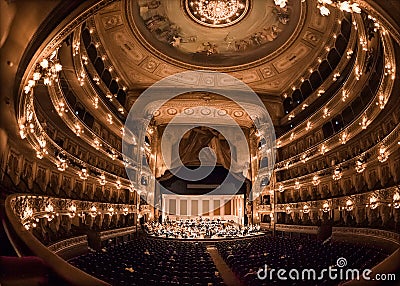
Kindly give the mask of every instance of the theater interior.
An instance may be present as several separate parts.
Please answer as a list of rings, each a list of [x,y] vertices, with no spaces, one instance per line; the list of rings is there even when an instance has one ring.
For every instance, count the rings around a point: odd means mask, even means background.
[[[58,0],[0,0],[0,79],[0,285],[315,285],[400,285],[400,72],[400,1],[395,0]]]

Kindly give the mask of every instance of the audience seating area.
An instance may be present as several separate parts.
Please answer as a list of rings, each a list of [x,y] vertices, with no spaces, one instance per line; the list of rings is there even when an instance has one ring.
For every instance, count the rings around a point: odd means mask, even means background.
[[[273,276],[274,280],[259,280],[256,273],[261,267],[263,270],[266,263],[269,269],[284,269],[288,271],[291,269],[315,269],[317,274],[321,270],[336,265],[337,258],[344,257],[347,261],[347,267],[353,269],[360,269],[371,268],[386,258],[389,255],[381,249],[368,247],[364,245],[359,245],[339,242],[327,243],[323,243],[314,239],[306,238],[292,238],[264,236],[262,237],[232,241],[218,242],[217,247],[220,254],[233,271],[245,285],[309,285],[310,281],[305,282],[288,280],[284,281],[278,280],[276,275]],[[338,281],[327,280],[315,281],[315,285],[337,285]]]
[[[174,241],[150,238],[139,238],[139,239],[109,247],[97,252],[92,252],[68,261],[73,265],[96,277],[115,285],[224,285],[223,281],[206,249],[206,243]],[[347,267],[353,269],[371,269],[380,262],[384,260],[388,255],[383,249],[374,248],[364,245],[339,242],[329,242],[325,243],[309,238],[298,238],[274,237],[265,235],[261,237],[217,242],[215,244],[221,256],[237,277],[245,285],[310,285],[301,281],[279,281],[275,275],[275,280],[259,280],[256,272],[266,264],[270,268],[290,270],[294,268],[300,270],[314,268],[317,272],[335,265],[338,258],[343,257],[347,259]],[[327,275],[325,280],[315,281],[315,285],[337,285],[338,281],[330,281]]]
[[[199,243],[189,242],[167,241],[158,239],[144,238],[139,239],[109,247],[97,252],[91,252],[87,254],[73,259],[69,261],[73,265],[102,280],[106,281],[113,285],[205,285],[224,285],[222,279],[219,275],[207,250],[205,244]]]

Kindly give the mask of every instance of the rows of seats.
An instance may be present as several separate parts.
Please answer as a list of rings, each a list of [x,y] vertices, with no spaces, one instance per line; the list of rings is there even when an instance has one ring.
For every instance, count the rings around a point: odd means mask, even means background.
[[[266,264],[269,269],[284,269],[288,271],[291,269],[303,270],[301,269],[315,269],[317,274],[323,269],[328,269],[329,266],[340,268],[336,265],[338,258],[344,257],[347,261],[347,266],[342,269],[370,269],[388,256],[382,249],[368,247],[364,245],[339,242],[330,242],[325,244],[314,239],[306,238],[294,238],[263,236],[262,237],[231,241],[218,242],[217,246],[219,253],[237,276],[242,280],[245,285],[311,285],[309,281],[293,281],[289,280],[285,281],[279,280],[276,275],[272,276],[272,280],[267,279],[263,280],[258,279],[256,272],[261,268],[264,269]],[[314,285],[337,285],[338,281],[331,281],[326,274],[321,281],[313,281]],[[264,274],[260,271],[260,275]]]
[[[204,244],[195,242],[169,241],[147,238],[140,238],[135,240],[108,247],[98,252],[91,252],[85,255],[73,259],[69,261],[73,265],[98,278],[108,282],[113,285],[204,285],[223,285],[223,282]]]

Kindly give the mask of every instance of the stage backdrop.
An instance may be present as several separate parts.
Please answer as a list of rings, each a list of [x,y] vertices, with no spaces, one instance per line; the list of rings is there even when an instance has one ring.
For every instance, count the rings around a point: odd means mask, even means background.
[[[224,220],[232,220],[239,224],[243,224],[244,204],[244,195],[237,195],[233,196],[229,195],[204,195],[200,196],[192,195],[188,195],[162,194],[162,202],[163,218],[169,217],[169,220],[197,218],[201,216],[205,218],[220,218]]]

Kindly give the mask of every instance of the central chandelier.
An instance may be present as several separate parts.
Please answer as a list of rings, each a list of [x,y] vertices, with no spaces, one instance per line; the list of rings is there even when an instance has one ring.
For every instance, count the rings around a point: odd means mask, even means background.
[[[224,27],[235,24],[243,18],[246,14],[248,10],[249,6],[249,0],[186,0],[186,9],[189,15],[197,22],[203,25],[214,27]]]

